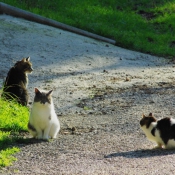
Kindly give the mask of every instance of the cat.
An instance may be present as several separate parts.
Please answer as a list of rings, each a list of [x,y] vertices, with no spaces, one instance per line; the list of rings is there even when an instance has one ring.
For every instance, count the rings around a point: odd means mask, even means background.
[[[170,149],[175,148],[175,119],[170,118],[166,117],[162,119],[158,120],[150,113],[148,116],[143,115],[142,119],[140,120],[140,124],[141,128],[149,140],[157,143],[157,146],[154,148],[161,148]]]
[[[55,139],[60,129],[60,124],[54,109],[54,106],[52,98],[52,92],[53,90],[48,91],[40,90],[37,88],[35,88],[35,95],[34,100],[30,114],[28,125],[28,129],[30,133],[34,138],[39,139],[47,140],[51,138]]]
[[[8,100],[12,100],[14,99],[20,104],[24,106],[27,106],[29,97],[28,96],[27,86],[28,84],[28,78],[27,74],[32,72],[33,71],[32,64],[30,61],[30,57],[26,57],[28,58],[24,58],[20,61],[17,61],[14,66],[10,69],[5,80],[3,87],[2,97]]]

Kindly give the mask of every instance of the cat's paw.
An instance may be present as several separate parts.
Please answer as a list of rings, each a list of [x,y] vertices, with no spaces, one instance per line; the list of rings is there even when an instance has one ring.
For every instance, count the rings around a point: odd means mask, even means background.
[[[156,145],[156,147],[155,145],[153,149],[162,149],[163,148],[162,145]]]
[[[51,138],[48,136],[43,136],[43,138],[41,139],[45,140],[49,140]]]
[[[51,139],[56,139],[57,137],[57,135],[53,135],[55,136],[51,136]]]
[[[42,136],[43,135],[38,135],[37,134],[36,139],[43,139]]]

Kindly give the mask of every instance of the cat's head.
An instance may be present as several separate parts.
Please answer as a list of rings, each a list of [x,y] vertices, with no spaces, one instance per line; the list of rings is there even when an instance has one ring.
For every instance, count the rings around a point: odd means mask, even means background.
[[[53,90],[48,91],[40,90],[37,88],[35,88],[35,93],[34,102],[39,103],[43,105],[47,104],[51,104],[52,100],[52,92]]]
[[[33,71],[32,64],[30,61],[30,57],[26,57],[28,58],[24,58],[21,60],[16,62],[14,66],[15,68],[25,73],[31,73]]]
[[[152,122],[156,122],[157,120],[156,119],[152,114],[151,112],[148,116],[145,116],[143,113],[142,119],[140,121],[140,125],[142,128],[145,124],[146,128],[150,128],[149,127]]]

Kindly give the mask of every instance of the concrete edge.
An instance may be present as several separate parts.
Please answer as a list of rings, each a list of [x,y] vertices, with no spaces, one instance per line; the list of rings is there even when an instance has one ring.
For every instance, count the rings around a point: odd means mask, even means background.
[[[0,2],[0,12],[1,14],[5,14],[21,18],[23,18],[27,20],[32,21],[43,24],[48,25],[53,27],[58,28],[71,32],[81,35],[98,40],[109,43],[115,45],[116,43],[116,41],[105,37],[103,37],[99,35],[76,28],[62,23],[56,21],[33,13],[20,9],[7,4]]]

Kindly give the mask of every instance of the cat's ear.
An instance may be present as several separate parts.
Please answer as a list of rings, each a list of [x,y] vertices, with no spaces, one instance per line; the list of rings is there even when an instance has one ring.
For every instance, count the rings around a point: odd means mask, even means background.
[[[15,67],[21,62],[19,61],[17,61],[14,66]]]
[[[142,115],[142,118],[146,117],[143,113]]]
[[[26,62],[26,58],[22,58],[21,62]]]
[[[38,88],[35,88],[35,94],[40,93],[40,92]]]
[[[149,117],[153,117],[152,112],[151,114],[150,112]]]
[[[52,95],[53,90],[51,90],[46,94],[48,95]]]
[[[26,61],[30,61],[30,57],[28,57],[27,56]]]

